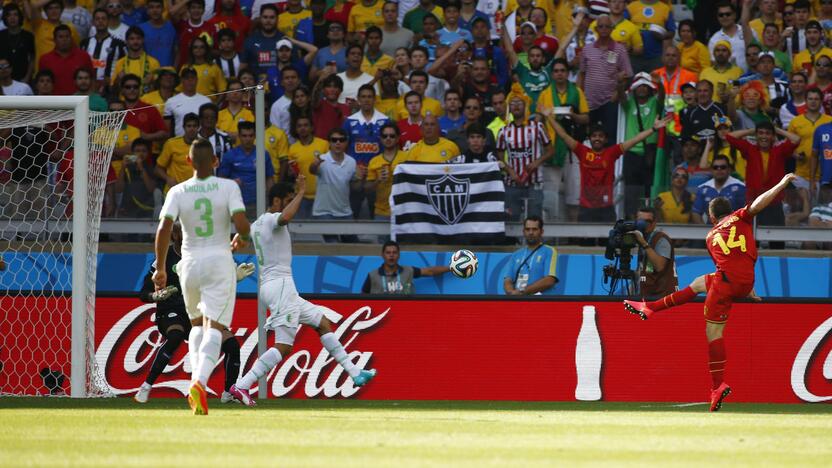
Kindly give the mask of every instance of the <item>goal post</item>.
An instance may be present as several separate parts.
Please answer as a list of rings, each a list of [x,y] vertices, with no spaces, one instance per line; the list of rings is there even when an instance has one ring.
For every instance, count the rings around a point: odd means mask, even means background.
[[[3,217],[9,233],[19,246],[10,248],[13,253],[54,257],[71,253],[71,273],[57,270],[54,276],[71,280],[50,288],[51,283],[41,284],[28,273],[15,271],[10,288],[25,299],[45,299],[43,310],[32,311],[25,300],[15,304],[11,311],[2,311],[4,321],[25,323],[27,319],[41,322],[17,329],[32,333],[42,342],[59,341],[48,350],[36,349],[22,338],[4,337],[0,342],[7,354],[18,353],[10,359],[35,361],[28,363],[13,363],[11,374],[2,378],[7,387],[0,390],[4,394],[42,394],[42,389],[30,374],[34,366],[53,365],[61,375],[69,367],[69,395],[74,398],[109,395],[109,388],[103,375],[96,367],[94,347],[95,288],[100,220],[112,155],[126,112],[106,113],[90,112],[88,96],[0,96],[0,128],[3,132],[3,145],[12,155],[12,187],[37,185],[39,202],[23,199],[3,207]],[[26,154],[28,163],[49,167],[36,167],[38,184],[21,182],[21,154]],[[15,134],[31,132],[38,137],[25,140],[33,146],[20,148],[24,139]],[[56,319],[39,312],[60,315]],[[55,270],[66,269],[61,263]],[[71,293],[69,302],[62,298]]]

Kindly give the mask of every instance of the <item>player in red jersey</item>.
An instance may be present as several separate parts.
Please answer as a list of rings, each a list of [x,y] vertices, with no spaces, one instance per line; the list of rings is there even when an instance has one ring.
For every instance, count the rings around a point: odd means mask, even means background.
[[[726,358],[725,348],[722,336],[733,300],[748,297],[760,301],[754,290],[754,268],[757,258],[757,251],[753,233],[753,218],[764,209],[796,178],[792,173],[785,175],[778,184],[759,196],[749,205],[733,212],[729,200],[719,196],[709,203],[709,214],[713,227],[706,237],[706,246],[716,266],[716,272],[698,277],[686,288],[651,302],[624,301],[625,309],[645,320],[656,312],[689,302],[699,293],[707,292],[704,309],[706,325],[706,334],[709,344],[709,366],[713,385],[711,393],[710,411],[718,411],[724,398],[730,394],[731,389],[723,380]]]

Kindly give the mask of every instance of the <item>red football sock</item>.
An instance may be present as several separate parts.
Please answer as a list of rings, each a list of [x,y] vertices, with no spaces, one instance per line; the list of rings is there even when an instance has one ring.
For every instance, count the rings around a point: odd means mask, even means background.
[[[709,367],[712,379],[713,389],[718,388],[723,382],[724,372],[727,360],[723,338],[719,338],[709,343]]]
[[[697,293],[693,291],[690,286],[654,301],[646,303],[648,307],[655,312],[666,309],[689,302],[696,297]]]

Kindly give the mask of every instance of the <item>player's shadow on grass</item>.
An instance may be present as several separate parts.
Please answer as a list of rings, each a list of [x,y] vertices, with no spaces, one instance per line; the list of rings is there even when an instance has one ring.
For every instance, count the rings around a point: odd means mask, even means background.
[[[249,411],[305,411],[336,410],[425,411],[494,411],[551,412],[555,411],[622,412],[653,412],[696,413],[707,412],[707,404],[693,405],[665,402],[515,402],[489,401],[393,401],[298,399],[272,399],[258,401],[258,407],[248,409],[236,404],[221,404],[218,399],[212,398],[208,402],[212,411],[240,410]],[[127,397],[115,398],[81,399],[41,397],[0,397],[0,411],[19,409],[68,409],[113,410],[164,410],[188,412],[189,408],[184,398],[164,398],[152,399],[144,405],[139,404]],[[755,414],[832,414],[832,404],[768,404],[726,403],[721,412]]]

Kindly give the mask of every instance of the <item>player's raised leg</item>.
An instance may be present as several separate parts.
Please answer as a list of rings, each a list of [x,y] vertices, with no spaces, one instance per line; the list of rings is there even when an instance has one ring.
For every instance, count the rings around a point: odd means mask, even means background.
[[[365,370],[358,368],[350,359],[345,349],[336,336],[332,331],[332,322],[324,316],[320,320],[319,326],[316,329],[319,334],[322,345],[336,361],[350,376],[353,380],[356,386],[363,386],[375,377],[377,372],[375,369]]]
[[[655,301],[647,302],[625,300],[624,303],[625,310],[635,315],[637,315],[643,320],[647,320],[653,313],[683,304],[691,301],[699,294],[706,291],[705,282],[706,275],[702,275],[694,280],[690,285],[683,289],[665,296]]]

